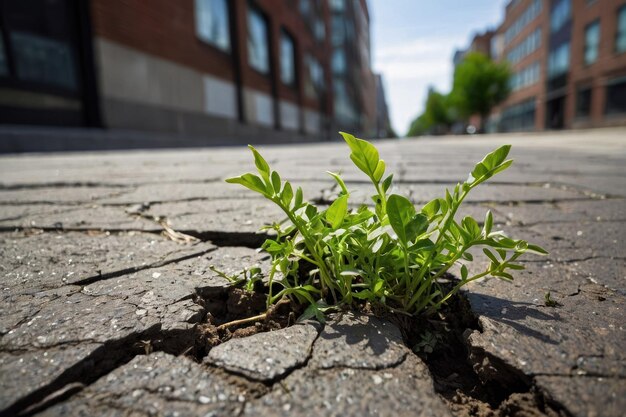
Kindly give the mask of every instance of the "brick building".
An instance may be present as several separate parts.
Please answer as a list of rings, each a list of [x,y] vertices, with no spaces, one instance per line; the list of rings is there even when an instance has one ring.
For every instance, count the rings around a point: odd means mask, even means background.
[[[369,17],[366,0],[89,0],[21,0],[0,2],[0,123],[90,126],[130,130],[156,131],[218,139],[242,137],[252,141],[291,141],[325,139],[341,128],[366,136],[377,136],[376,113],[376,80],[370,65]]]
[[[507,60],[512,70],[511,93],[507,100],[493,111],[490,119],[489,130],[512,131],[611,126],[626,125],[626,0],[511,0],[506,7],[504,21],[497,29],[491,41],[491,56],[496,60]]]

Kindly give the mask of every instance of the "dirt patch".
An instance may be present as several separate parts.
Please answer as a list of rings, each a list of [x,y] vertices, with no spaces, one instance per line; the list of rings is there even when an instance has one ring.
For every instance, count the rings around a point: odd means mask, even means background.
[[[401,329],[405,342],[427,365],[433,377],[435,390],[449,407],[454,416],[461,417],[548,417],[567,416],[566,412],[553,408],[533,386],[531,380],[503,366],[498,368],[496,372],[506,373],[507,384],[481,380],[475,372],[468,351],[466,339],[473,330],[480,330],[477,319],[472,312],[469,302],[463,294],[456,294],[438,314],[428,318],[422,317],[412,318],[396,315],[387,318],[396,323]]]

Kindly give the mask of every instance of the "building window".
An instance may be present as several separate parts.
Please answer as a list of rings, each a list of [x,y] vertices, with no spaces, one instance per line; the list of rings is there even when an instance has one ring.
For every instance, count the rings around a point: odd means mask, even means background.
[[[542,0],[534,0],[521,15],[506,31],[504,37],[505,41],[505,45],[507,45],[531,22],[541,13],[542,7]]]
[[[534,129],[535,123],[536,102],[534,97],[532,98],[504,109],[502,113],[502,117],[500,121],[500,127],[503,132],[517,131],[526,131]]]
[[[557,48],[550,52],[548,59],[548,74],[549,78],[553,78],[563,74],[567,72],[569,68],[570,44],[568,42],[561,45]]]
[[[551,30],[553,33],[558,31],[570,19],[571,15],[571,0],[559,0],[553,8],[551,12],[550,21]]]
[[[596,61],[598,57],[598,52],[600,40],[600,24],[599,20],[592,23],[586,27],[585,32],[585,40],[584,61],[586,65],[590,65]]]
[[[4,41],[1,30],[0,33],[0,76],[4,76],[8,75],[8,64],[6,58],[6,56],[4,50]]]
[[[579,88],[577,92],[576,99],[576,115],[579,117],[588,117],[590,113],[591,109],[591,91],[592,91],[590,87],[586,87],[582,88]]]
[[[295,60],[295,44],[293,39],[286,31],[282,30],[281,32],[280,49],[280,57],[281,81],[286,85],[294,86],[296,81]]]
[[[226,52],[230,51],[229,17],[228,10],[227,0],[195,0],[196,35],[204,41]]]
[[[527,56],[532,53],[540,47],[541,43],[541,30],[542,29],[538,28],[524,39],[507,54],[507,60],[513,65],[520,61]]]
[[[318,60],[308,53],[305,57],[306,76],[305,89],[305,94],[310,98],[318,98],[325,85],[324,80],[324,71]]]
[[[251,5],[249,5],[248,12],[248,57],[249,65],[254,69],[264,74],[268,74],[270,68],[269,61],[268,34],[267,21],[261,12]]]
[[[532,64],[525,67],[512,75],[509,82],[510,84],[510,88],[514,91],[527,87],[534,84],[538,82],[540,77],[540,63],[537,61]]]
[[[619,53],[626,51],[626,6],[622,6],[618,12],[618,18],[616,36],[616,51]]]
[[[606,92],[606,100],[605,113],[607,114],[626,113],[626,77],[623,77],[611,80],[607,83]]]
[[[330,0],[330,7],[331,11],[336,12],[341,12],[345,11],[345,0]]]
[[[333,52],[331,64],[332,69],[333,73],[338,74],[342,74],[346,72],[346,58],[345,51],[341,48],[336,48]]]

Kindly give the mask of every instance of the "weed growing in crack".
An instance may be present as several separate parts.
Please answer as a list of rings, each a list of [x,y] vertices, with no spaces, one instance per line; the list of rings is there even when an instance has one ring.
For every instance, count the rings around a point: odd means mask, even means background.
[[[354,209],[349,208],[350,192],[339,174],[329,172],[342,191],[327,209],[322,209],[304,200],[302,188],[295,188],[272,169],[257,150],[250,146],[259,175],[248,173],[225,181],[240,184],[264,196],[283,210],[290,221],[287,226],[273,225],[277,237],[265,241],[262,247],[272,258],[269,282],[268,308],[285,298],[308,306],[302,318],[316,317],[323,321],[323,313],[328,307],[350,306],[363,301],[405,315],[431,314],[437,311],[466,284],[487,276],[508,280],[514,279],[509,270],[520,270],[525,267],[515,262],[526,252],[547,254],[541,247],[507,237],[502,231],[492,231],[493,216],[488,210],[482,227],[470,216],[463,217],[460,222],[456,220],[457,211],[471,190],[511,165],[513,161],[507,158],[511,145],[502,146],[490,153],[476,165],[466,181],[445,192],[445,196],[431,201],[418,210],[406,197],[390,193],[394,175],[385,176],[385,161],[379,158],[378,150],[370,143],[346,133],[341,133],[351,150],[350,159],[371,180],[375,192],[373,196],[374,208],[363,205]],[[471,275],[463,261],[473,261],[469,250],[480,246],[491,262],[484,271]],[[448,270],[460,263],[460,278],[450,285]]]

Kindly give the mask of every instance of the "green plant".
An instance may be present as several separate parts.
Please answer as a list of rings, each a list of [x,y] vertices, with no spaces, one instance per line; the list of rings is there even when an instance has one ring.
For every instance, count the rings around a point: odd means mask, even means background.
[[[301,187],[296,189],[272,170],[264,158],[251,146],[258,175],[249,173],[226,180],[230,183],[237,183],[263,195],[283,210],[289,221],[286,226],[272,225],[277,237],[266,240],[262,247],[272,258],[269,280],[268,308],[285,297],[309,305],[303,317],[316,317],[323,321],[323,311],[329,306],[349,305],[365,301],[382,306],[391,311],[412,315],[435,312],[465,285],[488,275],[507,280],[514,279],[508,271],[523,269],[522,265],[515,263],[522,254],[529,251],[545,255],[545,250],[522,240],[510,239],[502,231],[492,231],[493,221],[491,212],[487,212],[482,228],[473,217],[467,216],[458,221],[456,215],[461,204],[472,189],[510,166],[513,160],[506,160],[511,145],[503,146],[490,153],[476,165],[466,181],[445,192],[445,197],[432,200],[419,210],[405,197],[390,193],[394,175],[385,176],[386,166],[373,144],[341,132],[351,151],[350,159],[371,181],[375,192],[373,209],[365,205],[353,209],[349,207],[349,190],[339,175],[329,172],[342,191],[329,207],[322,209],[305,201]],[[462,260],[472,261],[473,257],[469,250],[480,246],[491,262],[484,271],[471,275]],[[460,263],[460,279],[451,281],[446,272]]]

